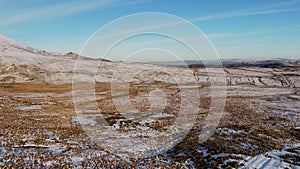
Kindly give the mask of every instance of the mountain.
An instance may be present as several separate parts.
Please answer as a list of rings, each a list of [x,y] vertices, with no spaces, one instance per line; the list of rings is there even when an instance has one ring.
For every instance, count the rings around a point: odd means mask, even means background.
[[[74,65],[74,62],[76,58],[76,55],[66,55],[58,53],[52,53],[32,48],[21,44],[2,35],[0,35],[0,61],[1,67],[0,71],[1,73],[0,78],[0,82],[8,83],[19,82],[33,82],[54,83],[63,77],[71,78],[69,72]],[[61,70],[64,66],[65,70]],[[49,75],[54,75],[50,77]]]
[[[71,84],[74,73],[79,74],[84,78],[82,81],[96,77],[95,80],[101,82],[110,82],[113,75],[119,73],[123,75],[118,77],[119,80],[126,80],[130,79],[129,75],[137,72],[137,70],[144,70],[149,74],[148,78],[154,81],[155,71],[163,70],[162,66],[154,65],[150,65],[139,63],[114,63],[104,59],[94,59],[82,56],[71,52],[66,54],[48,52],[32,48],[21,44],[2,35],[0,35],[0,83],[23,83],[27,82],[34,83],[61,84]],[[179,69],[174,67],[167,70],[175,76],[178,71],[188,74],[191,73],[187,70],[177,70]],[[182,82],[188,79],[181,78]],[[164,80],[170,82],[169,78]],[[123,72],[124,69],[127,72]],[[144,81],[139,79],[137,80]]]
[[[191,70],[183,68],[185,67],[204,68],[203,63],[199,61],[171,62],[155,62],[149,64],[139,63],[111,62],[104,59],[94,59],[78,55],[78,54],[70,52],[66,54],[48,52],[23,45],[0,34],[0,83],[35,83],[58,84],[72,84],[72,78],[74,74],[80,76],[80,81],[85,81],[93,79],[97,82],[111,82],[112,77],[116,78],[121,81],[132,81],[143,82],[146,78],[148,82],[159,80],[166,83],[193,83],[194,79],[190,78]],[[292,65],[293,66],[299,67],[299,60],[278,59],[260,60],[246,60],[233,59],[231,60],[222,60],[223,66],[227,68],[250,67],[273,68],[286,68]],[[207,83],[207,74],[203,73],[199,79],[203,79],[203,82]],[[216,61],[204,61],[209,66],[214,67]],[[132,77],[132,75],[140,73],[138,72],[142,72],[142,77]],[[227,78],[230,83],[234,83],[229,77],[233,75],[228,74]],[[270,77],[266,77],[272,79],[273,70],[270,68]],[[275,77],[279,82],[277,83],[281,84],[282,79]],[[166,71],[169,76],[162,76]],[[211,72],[219,71],[217,68]],[[173,77],[179,78],[174,81]],[[298,87],[298,80],[296,80],[297,85]],[[177,67],[172,67],[173,64]],[[227,72],[232,71],[228,69]]]
[[[292,66],[300,64],[300,59],[290,59],[280,58],[276,58],[274,59],[250,59],[246,60],[238,59],[222,59],[219,61],[209,60],[204,61],[198,60],[194,60],[174,61],[154,62],[147,62],[147,63],[159,65],[169,66],[186,67],[194,68],[215,67],[220,67],[220,61],[222,66],[228,68],[233,67],[252,67],[273,68],[280,68]]]

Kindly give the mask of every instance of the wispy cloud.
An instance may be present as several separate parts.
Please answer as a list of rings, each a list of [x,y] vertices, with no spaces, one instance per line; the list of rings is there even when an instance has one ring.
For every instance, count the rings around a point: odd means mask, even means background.
[[[240,10],[227,12],[221,13],[205,16],[198,17],[190,19],[189,21],[194,22],[206,21],[213,20],[224,19],[228,18],[241,17],[250,16],[261,15],[274,14],[278,13],[295,12],[300,11],[300,10],[299,6],[298,8],[290,7],[290,6],[295,4],[299,4],[300,1],[296,0],[297,1],[289,1],[280,3],[272,4],[265,6],[255,8],[244,10]]]
[[[95,1],[97,0],[91,1],[78,0],[76,1],[72,1],[65,3],[58,4],[40,8],[32,9],[29,11],[23,11],[15,15],[10,16],[10,15],[0,18],[0,26],[7,26],[34,20],[38,20],[50,18],[55,18],[63,16],[75,14],[83,12],[97,9],[106,8],[125,5],[130,5],[144,2],[149,0],[135,0],[131,1],[115,0],[107,0]],[[1,2],[4,3],[6,2]]]
[[[204,21],[213,20],[229,18],[239,17],[248,16],[260,15],[271,14],[282,13],[291,12],[300,11],[300,8],[290,8],[286,9],[273,9],[257,11],[253,11],[247,12],[248,11],[242,12],[235,12],[225,13],[214,15],[207,16],[190,19],[189,21],[193,22],[197,22]]]
[[[208,34],[207,37],[211,39],[227,38],[238,37],[257,36],[262,35],[266,33],[266,31],[248,31],[250,32],[246,32],[232,33],[222,33]]]
[[[55,18],[63,16],[70,15],[92,10],[104,8],[114,7],[118,6],[131,5],[145,2],[150,0],[133,0],[129,1],[119,0],[100,0],[102,1],[93,0],[88,2],[83,0],[78,0],[69,2],[47,6],[46,7],[31,9],[28,11],[24,11],[20,10],[21,12],[14,15],[9,15],[0,17],[0,26],[7,26],[30,21],[34,20],[38,20],[51,18]],[[259,15],[263,15],[280,13],[293,12],[300,11],[300,7],[292,8],[291,6],[300,2],[299,0],[294,0],[292,1],[287,1],[279,3],[272,4],[260,7],[244,10],[232,11],[228,12],[220,13],[188,19],[191,22],[197,22],[214,20],[230,18],[239,17]],[[164,27],[177,25],[183,23],[177,22],[175,23],[167,23],[160,25],[153,25],[149,28],[158,27]],[[5,7],[10,1],[3,0],[5,1],[0,2],[0,10],[5,11]],[[25,1],[24,3],[20,3],[21,6],[25,4],[36,3],[37,1]],[[144,28],[135,28],[138,30],[146,30],[150,27],[146,27]],[[41,3],[44,1],[43,0],[38,1]],[[131,32],[131,30],[127,30],[126,32]],[[0,14],[3,15],[3,13]]]
[[[294,0],[292,1],[286,1],[284,2],[271,4],[254,8],[241,10],[226,12],[213,14],[213,15],[204,16],[188,19],[187,20],[192,23],[208,21],[214,20],[218,20],[230,18],[242,17],[260,15],[266,15],[291,12],[296,12],[300,11],[300,7],[294,8],[290,6],[295,6],[296,4],[300,4],[300,0]],[[127,35],[145,31],[145,32],[149,31],[158,30],[162,28],[171,27],[177,27],[175,26],[181,27],[179,26],[186,23],[186,22],[182,20],[177,20],[179,21],[168,22],[156,24],[142,25],[139,27],[135,27],[130,29],[122,30],[117,30],[117,31],[110,34],[108,34],[101,38],[109,38],[117,36]],[[236,34],[234,35],[229,35],[232,36],[236,36]]]

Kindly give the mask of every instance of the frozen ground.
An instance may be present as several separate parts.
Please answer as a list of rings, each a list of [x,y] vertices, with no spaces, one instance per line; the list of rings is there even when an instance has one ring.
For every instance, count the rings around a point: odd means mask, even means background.
[[[300,132],[300,86],[299,79],[300,73],[299,66],[293,66],[283,69],[262,68],[254,67],[194,69],[167,67],[136,63],[114,63],[103,60],[94,60],[85,58],[72,53],[67,54],[51,53],[26,47],[0,35],[0,167],[15,168],[25,167],[32,168],[147,168],[155,167],[160,168],[274,168],[299,168],[300,162],[299,148]],[[224,91],[227,91],[226,103],[222,117],[219,123],[206,141],[200,140],[199,135],[205,128],[205,120],[211,107],[215,108],[213,100],[223,100]],[[154,153],[153,157],[130,159],[118,156],[128,153],[144,153],[145,149],[149,149],[148,154]],[[166,144],[160,152],[153,152],[163,132],[170,134],[171,130],[174,134],[164,140]],[[122,142],[124,143],[121,152],[116,150]],[[74,106],[79,110],[83,108],[79,115],[75,113]],[[178,128],[172,128],[172,124],[180,124]],[[72,71],[77,60],[76,72]],[[181,129],[185,127],[192,128],[187,131]],[[182,139],[177,139],[185,134],[188,134]],[[91,135],[101,139],[92,139]],[[107,150],[108,146],[114,152]],[[106,132],[97,132],[93,129]],[[73,84],[71,79],[74,74]]]

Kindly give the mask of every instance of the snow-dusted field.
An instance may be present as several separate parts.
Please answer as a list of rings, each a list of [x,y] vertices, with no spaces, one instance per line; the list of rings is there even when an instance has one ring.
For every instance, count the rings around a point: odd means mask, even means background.
[[[30,168],[164,168],[264,168],[300,168],[300,151],[299,147],[300,135],[300,71],[298,66],[281,69],[263,68],[255,67],[192,69],[136,63],[119,63],[85,58],[73,53],[64,54],[47,52],[27,47],[0,35],[0,167],[15,168],[25,167]],[[208,139],[200,140],[201,131],[209,132]],[[219,111],[207,122],[211,108]],[[127,158],[126,154],[139,154],[134,158]],[[141,157],[145,152],[154,156]],[[227,101],[223,108],[217,107],[223,102]],[[209,127],[217,129],[210,131],[205,130]],[[177,124],[176,128],[171,126]]]

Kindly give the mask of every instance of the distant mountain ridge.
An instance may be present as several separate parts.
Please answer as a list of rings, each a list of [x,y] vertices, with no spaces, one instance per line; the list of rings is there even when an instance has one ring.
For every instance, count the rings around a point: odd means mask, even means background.
[[[147,62],[147,63],[167,66],[171,66],[188,67],[192,68],[192,67],[196,68],[197,66],[198,68],[205,67],[219,67],[221,61],[223,67],[247,67],[252,66],[268,68],[278,68],[287,67],[293,65],[299,65],[300,63],[300,58],[298,59],[273,58],[275,59],[250,59],[246,60],[238,59],[221,59],[220,61],[208,60],[204,61],[196,60],[174,61],[154,62]]]

